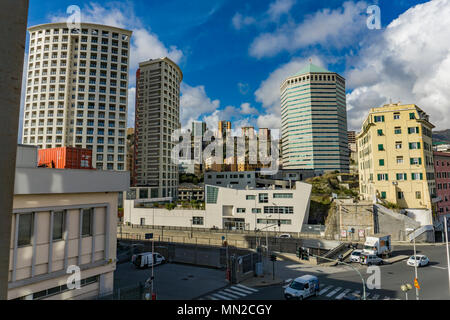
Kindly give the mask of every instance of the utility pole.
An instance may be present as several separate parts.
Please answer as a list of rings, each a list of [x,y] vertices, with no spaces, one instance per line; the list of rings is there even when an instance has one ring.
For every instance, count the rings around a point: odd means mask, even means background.
[[[450,263],[449,246],[448,230],[447,221],[447,217],[444,217],[444,225],[446,241],[446,248],[447,260],[447,264],[449,283],[449,294],[450,292]]]
[[[6,300],[8,291],[8,278],[10,259],[10,251],[12,216],[16,157],[22,81],[28,10],[29,0],[6,0],[1,2],[2,8],[0,12],[0,39],[2,39],[2,49],[0,53],[1,62],[0,73],[0,93],[2,100],[0,123],[0,147],[2,151],[0,155],[0,202],[2,206],[2,213],[0,217],[0,300]]]

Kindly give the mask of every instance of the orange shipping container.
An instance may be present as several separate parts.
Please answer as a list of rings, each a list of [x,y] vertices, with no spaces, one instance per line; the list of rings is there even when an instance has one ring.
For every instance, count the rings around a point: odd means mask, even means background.
[[[92,150],[80,148],[70,147],[60,147],[58,148],[40,149],[38,152],[38,166],[44,166],[49,168],[68,169],[92,169]]]

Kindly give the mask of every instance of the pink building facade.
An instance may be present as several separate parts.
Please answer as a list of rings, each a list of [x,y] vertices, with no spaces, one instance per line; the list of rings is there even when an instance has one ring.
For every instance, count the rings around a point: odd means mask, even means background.
[[[450,153],[443,152],[439,152],[435,151],[433,155],[434,159],[435,176],[437,196],[441,198],[441,201],[437,203],[437,212],[441,215],[445,215],[450,216]]]

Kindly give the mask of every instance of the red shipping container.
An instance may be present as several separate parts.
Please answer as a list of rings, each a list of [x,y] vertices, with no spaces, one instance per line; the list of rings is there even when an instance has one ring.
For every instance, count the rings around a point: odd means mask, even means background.
[[[82,148],[68,147],[58,147],[60,148],[38,149],[38,165],[42,167],[54,168],[63,169],[93,169],[92,164],[92,150]]]

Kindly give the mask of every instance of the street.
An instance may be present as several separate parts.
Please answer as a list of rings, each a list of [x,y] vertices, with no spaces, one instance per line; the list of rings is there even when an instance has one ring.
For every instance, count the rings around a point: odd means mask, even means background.
[[[284,280],[284,284],[275,285],[264,287],[252,288],[252,292],[242,295],[242,288],[231,286],[227,289],[215,290],[200,298],[205,299],[215,299],[226,296],[228,300],[236,299],[247,300],[284,300],[284,286],[288,284],[288,281],[305,274],[315,275],[319,278],[320,284],[319,296],[308,298],[318,300],[341,299],[345,293],[357,293],[362,295],[362,283],[358,274],[348,266],[322,267],[300,264],[290,261],[276,262],[276,276]],[[450,299],[445,247],[441,245],[426,245],[417,247],[417,254],[426,254],[430,260],[430,265],[418,269],[418,278],[420,286],[419,295],[421,299],[436,300]],[[381,275],[381,289],[366,289],[367,300],[380,300],[405,299],[405,293],[401,291],[400,286],[405,283],[414,284],[414,267],[408,266],[405,260],[389,265],[380,265]],[[413,246],[396,246],[394,249],[410,256],[413,252]],[[353,265],[360,271],[366,281],[372,274],[367,274],[367,267],[354,263]],[[415,287],[407,293],[409,300],[416,300]]]

